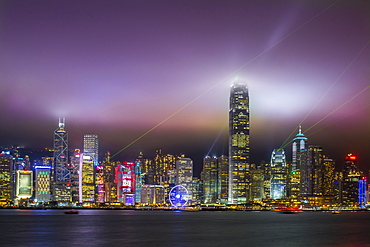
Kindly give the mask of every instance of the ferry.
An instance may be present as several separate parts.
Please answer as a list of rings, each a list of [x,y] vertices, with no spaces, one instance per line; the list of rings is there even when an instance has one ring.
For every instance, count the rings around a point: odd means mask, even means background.
[[[298,213],[302,212],[302,208],[296,207],[279,207],[274,210],[276,212],[288,214]]]

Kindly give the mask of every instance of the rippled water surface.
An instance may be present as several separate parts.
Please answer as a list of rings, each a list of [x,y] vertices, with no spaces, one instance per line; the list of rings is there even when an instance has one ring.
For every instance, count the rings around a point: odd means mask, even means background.
[[[172,211],[140,211],[118,210],[79,210],[79,215],[66,215],[63,210],[15,210],[1,209],[0,214],[0,246],[370,246],[370,212],[343,212],[339,214],[332,214],[328,212],[305,212],[298,214],[281,214],[274,212],[216,212],[204,211],[194,212]]]

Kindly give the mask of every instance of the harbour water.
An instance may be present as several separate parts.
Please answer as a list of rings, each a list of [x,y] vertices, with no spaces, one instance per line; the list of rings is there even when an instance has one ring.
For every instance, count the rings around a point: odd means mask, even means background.
[[[329,212],[304,212],[296,214],[283,214],[267,211],[260,212],[252,211],[224,211],[220,212],[212,211],[187,212],[183,211],[142,211],[120,210],[79,210],[79,214],[66,215],[64,210],[30,210],[0,209],[0,246],[158,246],[295,246],[370,246],[370,212],[343,212],[339,214],[333,214]]]

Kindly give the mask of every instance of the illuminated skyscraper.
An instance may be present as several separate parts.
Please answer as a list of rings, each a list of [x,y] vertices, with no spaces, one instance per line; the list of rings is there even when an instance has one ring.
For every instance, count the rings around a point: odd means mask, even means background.
[[[190,158],[180,157],[180,158],[176,160],[177,181],[177,185],[181,185],[185,187],[188,190],[189,194],[189,200],[191,200],[192,196],[192,192],[193,166],[193,162]]]
[[[301,182],[300,195],[304,198],[312,196],[322,196],[322,166],[323,158],[322,149],[320,146],[316,146],[310,145],[306,151],[302,152],[301,157],[301,163],[300,167],[301,175]]]
[[[228,196],[229,170],[229,157],[224,155],[223,155],[218,158],[218,164],[220,168],[221,175],[220,176],[221,181],[220,184],[220,199],[222,203],[226,203],[228,200]]]
[[[70,172],[68,168],[68,135],[65,129],[65,119],[59,119],[59,126],[54,132],[54,165],[52,174],[54,182],[53,187],[53,200],[58,202],[58,204],[63,205],[68,205],[71,201],[71,179]]]
[[[51,166],[41,165],[37,165],[34,167],[35,171],[35,199],[36,199],[38,203],[42,203],[49,202],[50,200],[50,176]]]
[[[229,202],[236,204],[243,204],[250,201],[250,156],[249,158],[250,149],[249,122],[250,124],[249,113],[249,97],[246,85],[239,83],[232,84],[230,95],[229,124],[229,198]]]
[[[98,152],[99,148],[98,143],[98,135],[94,134],[88,134],[83,136],[83,151],[84,155],[91,156],[94,162],[94,166],[97,166],[98,164]]]
[[[11,204],[13,197],[13,184],[14,180],[12,180],[13,166],[13,161],[12,163],[13,157],[9,154],[0,153],[0,158],[0,206],[11,205]]]
[[[270,191],[270,195],[271,199],[281,199],[286,198],[287,176],[287,167],[285,153],[283,149],[279,150],[274,149],[271,156],[271,170]]]
[[[16,173],[16,199],[19,200],[24,199],[28,199],[32,197],[33,191],[33,172],[30,170],[17,170]]]
[[[359,169],[357,163],[357,157],[349,153],[343,167],[343,173],[342,184],[341,189],[342,187],[341,195],[342,201],[342,205],[347,206],[365,206],[366,202],[366,188],[367,180],[366,178]]]
[[[206,156],[203,160],[203,199],[204,203],[216,203],[220,198],[221,173],[220,168],[218,164],[218,159],[215,157]]]
[[[287,193],[288,193],[288,197],[297,200],[300,194],[300,178],[301,158],[302,154],[306,149],[306,143],[307,139],[303,133],[302,134],[301,126],[299,126],[299,132],[293,140],[292,147],[292,164],[289,171],[288,176],[289,181]]]
[[[94,172],[94,161],[93,157],[86,155],[82,155],[81,153],[80,157],[79,178],[79,202],[82,203],[90,203],[95,201],[95,193]]]

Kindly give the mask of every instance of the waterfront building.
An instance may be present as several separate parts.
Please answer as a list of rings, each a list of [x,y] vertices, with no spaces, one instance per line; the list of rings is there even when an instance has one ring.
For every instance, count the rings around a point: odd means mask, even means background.
[[[98,164],[99,145],[98,139],[98,135],[94,134],[87,134],[83,136],[83,151],[84,155],[86,155],[92,157],[94,164],[94,166],[97,166]]]
[[[33,193],[33,172],[30,170],[17,170],[16,173],[16,199],[18,202],[24,199],[29,199],[32,197]]]
[[[34,165],[35,173],[35,197],[34,195],[35,201],[39,204],[43,204],[51,201],[51,183],[50,185],[51,180],[51,166],[41,165],[36,165],[35,167]]]
[[[192,195],[191,204],[194,205],[199,205],[204,201],[203,196],[203,184],[202,179],[201,179],[197,177],[193,177],[192,182]]]
[[[154,185],[154,181],[155,171],[152,158],[150,159],[145,158],[143,153],[141,151],[136,159],[136,161],[140,162],[141,166],[142,179],[143,179],[142,183],[145,184],[150,185]]]
[[[221,184],[221,168],[218,163],[218,159],[215,157],[206,156],[203,160],[203,203],[215,203],[219,201],[220,200]]]
[[[8,153],[1,153],[0,156],[0,206],[10,206],[13,202],[13,184],[14,180],[12,180],[13,166],[13,161],[12,163],[13,157]]]
[[[135,204],[135,192],[136,187],[135,180],[136,179],[135,174],[135,163],[131,162],[122,162],[124,163],[118,165],[116,168],[116,173],[115,171],[116,176],[117,192],[118,201],[122,203],[126,206],[134,206]]]
[[[287,194],[288,197],[294,200],[298,200],[298,199],[300,195],[300,187],[301,165],[301,156],[306,149],[306,145],[307,139],[303,133],[302,134],[302,129],[300,125],[299,127],[299,131],[298,133],[293,140],[292,145],[292,162],[291,169],[288,171],[290,176],[289,179]]]
[[[220,180],[221,178],[220,185],[220,202],[222,203],[226,203],[228,200],[228,193],[229,185],[228,187],[229,179],[229,157],[224,155],[223,155],[219,157],[218,156],[217,160],[220,171]]]
[[[271,167],[270,162],[261,161],[260,166],[263,171],[264,180],[263,183],[263,190],[264,196],[263,194],[263,199],[270,199],[270,195],[271,179]]]
[[[301,179],[300,196],[303,198],[315,195],[315,196],[322,195],[322,162],[323,160],[322,149],[320,146],[316,146],[310,145],[306,151],[301,154],[301,160],[300,165]]]
[[[229,124],[229,191],[228,202],[235,204],[244,204],[250,201],[250,153],[250,140],[249,125],[250,121],[249,116],[249,98],[247,86],[244,84],[235,82],[232,86],[230,92]]]
[[[286,191],[287,189],[287,166],[285,153],[283,149],[274,149],[271,156],[271,160],[270,164],[271,170],[270,195],[271,199],[285,199],[287,195]]]
[[[76,203],[80,202],[79,189],[79,174],[81,157],[82,153],[81,154],[80,149],[75,149],[73,153],[70,157],[70,165],[69,170],[71,174],[70,173],[71,181],[71,197],[72,203],[76,204]]]
[[[103,170],[104,190],[104,197],[105,195],[104,201],[105,203],[110,202],[111,202],[118,203],[117,192],[116,173],[115,175],[116,167],[120,164],[110,161],[110,154],[111,153],[107,152],[104,159],[104,162],[102,162]]]
[[[102,165],[97,165],[99,166],[95,166],[95,184],[96,188],[95,201],[98,203],[104,203],[106,198],[104,184],[105,186],[104,179],[104,166]]]
[[[173,155],[169,154],[165,155],[163,154],[161,149],[157,149],[159,150],[156,150],[155,156],[153,160],[154,170],[154,184],[161,185],[163,185],[168,184],[164,187],[168,187],[169,182],[168,179],[168,171],[173,169],[175,168],[176,160],[177,157]]]
[[[192,195],[192,191],[193,167],[193,163],[192,159],[191,159],[183,156],[176,160],[176,169],[177,175],[176,173],[177,183],[175,184],[184,186],[187,190],[189,194],[189,201],[191,201]]]
[[[95,200],[95,191],[94,170],[95,166],[94,165],[94,157],[88,155],[82,154],[80,156],[79,178],[79,202],[82,203],[92,204]]]
[[[341,198],[343,206],[365,206],[366,200],[366,177],[362,175],[362,174],[358,167],[357,162],[357,157],[349,153],[344,163],[342,172],[343,176],[341,184]]]
[[[59,119],[59,124],[58,128],[54,132],[54,160],[52,172],[53,184],[53,200],[57,202],[59,206],[60,205],[65,206],[71,204],[71,178],[70,171],[68,165],[68,134],[65,129],[65,119]]]
[[[137,162],[136,160],[134,169],[135,171],[135,204],[140,204],[141,202],[141,192],[143,184],[141,169],[141,164],[138,160]]]
[[[334,193],[335,173],[335,164],[334,160],[329,158],[326,156],[323,157],[322,174],[322,180],[323,178],[322,185],[322,190],[323,196],[330,197],[332,197],[334,200]]]
[[[165,198],[166,198],[163,185],[143,185],[141,189],[141,197],[140,195],[141,200],[141,204],[146,205],[160,206],[165,204]]]
[[[250,171],[251,173],[251,201],[256,202],[262,202],[262,201],[264,198],[264,170],[261,168],[255,168]]]

